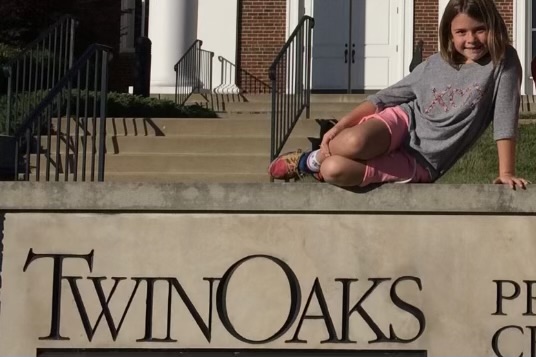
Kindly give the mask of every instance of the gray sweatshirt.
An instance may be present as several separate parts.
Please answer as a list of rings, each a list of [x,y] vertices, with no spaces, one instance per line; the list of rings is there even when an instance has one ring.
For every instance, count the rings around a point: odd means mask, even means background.
[[[444,174],[476,141],[493,120],[493,132],[495,140],[515,138],[517,133],[520,99],[521,66],[516,50],[508,45],[504,60],[495,68],[492,62],[483,65],[476,63],[462,65],[459,69],[453,68],[438,54],[433,55],[414,69],[414,71],[397,83],[366,98],[377,106],[378,112],[384,108],[399,105],[409,116],[409,134],[405,147],[422,164],[430,171],[433,181]]]

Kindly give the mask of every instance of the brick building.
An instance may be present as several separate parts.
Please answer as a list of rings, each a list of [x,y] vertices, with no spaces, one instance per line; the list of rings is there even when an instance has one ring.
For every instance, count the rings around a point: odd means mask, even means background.
[[[116,54],[111,88],[125,91],[133,81],[133,45],[135,37],[144,33],[152,40],[152,92],[172,92],[175,81],[173,65],[195,39],[203,40],[203,49],[214,52],[212,88],[217,88],[222,82],[223,68],[218,60],[219,56],[268,82],[268,67],[302,16],[307,15],[314,17],[312,87],[318,91],[377,90],[393,83],[408,74],[415,44],[422,39],[424,58],[437,51],[437,27],[443,10],[449,0],[120,0],[115,0],[109,15],[100,20],[115,21],[116,30],[107,33],[120,35],[115,41]],[[532,93],[533,88],[529,69],[535,46],[532,37],[533,0],[496,0],[497,5],[506,22],[513,44],[518,51],[524,70],[523,93]]]

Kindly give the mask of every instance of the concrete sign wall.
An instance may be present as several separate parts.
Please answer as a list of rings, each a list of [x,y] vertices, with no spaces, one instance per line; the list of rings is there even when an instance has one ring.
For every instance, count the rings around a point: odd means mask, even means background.
[[[241,197],[235,186],[194,186],[174,189],[177,206],[173,209],[126,210],[126,202],[93,210],[81,201],[79,209],[45,209],[48,194],[58,198],[48,206],[64,203],[64,207],[77,205],[65,194],[70,185],[28,190],[36,209],[17,209],[9,205],[20,186],[9,186],[10,191],[0,189],[5,199],[0,207],[3,249],[1,264],[0,356],[58,355],[62,351],[141,351],[146,350],[189,351],[230,351],[303,353],[303,351],[357,352],[380,355],[386,352],[434,356],[534,356],[536,351],[536,267],[532,262],[536,247],[536,218],[528,205],[512,205],[517,199],[534,201],[534,191],[513,192],[494,187],[496,208],[503,210],[492,215],[484,205],[461,212],[411,212],[411,201],[397,212],[380,212],[382,194],[399,199],[408,192],[393,186],[362,194],[331,188],[332,197],[343,205],[346,198],[362,199],[354,211],[336,212],[330,209],[316,212],[241,210],[250,200],[229,202],[228,210],[215,211],[209,207],[228,197]],[[308,190],[276,184],[270,186],[256,185],[257,193],[277,188],[291,199],[293,195],[314,195],[314,186],[325,190],[328,185],[311,185]],[[121,192],[130,200],[137,187],[102,185],[98,192]],[[450,200],[471,199],[470,189],[455,187]],[[147,192],[166,194],[170,200],[170,186],[146,186]],[[192,191],[212,192],[213,201],[203,203]],[[359,206],[368,200],[370,212],[360,210]],[[197,199],[198,210],[180,208],[191,205]],[[92,197],[93,190],[78,195]]]

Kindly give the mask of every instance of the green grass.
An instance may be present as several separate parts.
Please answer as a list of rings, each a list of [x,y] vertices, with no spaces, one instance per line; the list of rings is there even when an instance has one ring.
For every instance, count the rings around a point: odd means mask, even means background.
[[[496,144],[492,137],[492,129],[489,128],[470,151],[458,161],[452,169],[444,176],[437,181],[439,183],[464,184],[490,183],[498,176],[498,164]],[[536,183],[536,124],[520,125],[520,134],[517,145],[517,154],[516,167],[517,175]]]

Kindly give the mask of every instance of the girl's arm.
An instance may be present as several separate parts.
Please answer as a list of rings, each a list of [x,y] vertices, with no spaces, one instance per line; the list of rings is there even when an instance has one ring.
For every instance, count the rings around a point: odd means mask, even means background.
[[[409,102],[414,99],[416,96],[413,88],[415,84],[419,82],[426,69],[428,60],[419,65],[408,75],[398,82],[382,90],[375,94],[368,97],[367,100],[359,105],[348,114],[343,117],[336,125],[324,134],[320,147],[321,152],[325,157],[330,156],[329,146],[329,142],[343,130],[350,127],[357,125],[361,120],[365,116],[371,115],[380,111],[386,107],[390,107]]]
[[[525,189],[529,182],[525,179],[516,177],[515,166],[515,161],[516,143],[515,139],[503,139],[497,140],[497,144],[499,167],[499,176],[494,181],[495,184],[506,184],[515,190],[517,186]]]
[[[377,109],[375,104],[370,101],[366,100],[360,104],[349,113],[339,120],[335,126],[325,133],[322,139],[320,146],[321,153],[326,157],[330,156],[329,142],[343,130],[356,125],[360,122],[363,117],[376,113]]]

